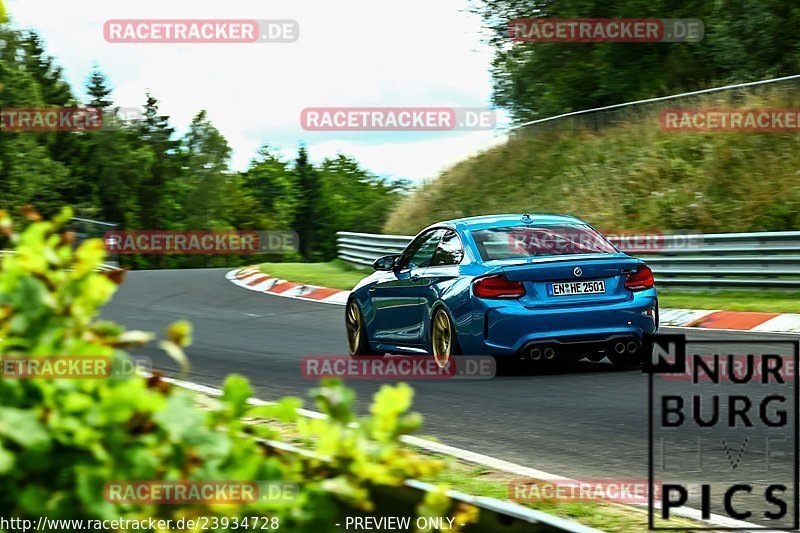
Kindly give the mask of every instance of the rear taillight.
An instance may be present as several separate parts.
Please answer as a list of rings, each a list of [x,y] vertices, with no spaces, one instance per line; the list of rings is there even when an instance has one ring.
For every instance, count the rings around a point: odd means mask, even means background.
[[[526,294],[523,282],[508,280],[504,275],[494,275],[480,278],[473,283],[473,291],[475,295],[480,298],[493,299],[515,299],[520,298]]]
[[[641,265],[636,271],[628,274],[625,283],[625,288],[631,291],[639,291],[651,288],[654,286],[654,279],[652,271],[647,265]]]

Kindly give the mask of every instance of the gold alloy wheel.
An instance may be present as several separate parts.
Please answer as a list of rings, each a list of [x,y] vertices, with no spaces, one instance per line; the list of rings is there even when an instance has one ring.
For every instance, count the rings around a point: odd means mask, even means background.
[[[351,355],[357,355],[361,340],[362,326],[361,314],[356,302],[352,301],[348,307],[346,315],[346,321],[348,341]]]
[[[452,332],[450,322],[446,312],[440,309],[434,315],[432,331],[432,343],[434,359],[440,368],[445,368],[450,360],[452,345]]]

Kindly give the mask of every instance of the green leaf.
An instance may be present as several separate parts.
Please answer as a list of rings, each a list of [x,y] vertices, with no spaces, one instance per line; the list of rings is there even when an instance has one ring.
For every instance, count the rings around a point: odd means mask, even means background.
[[[160,341],[158,345],[167,355],[181,366],[181,371],[184,373],[188,373],[191,368],[190,364],[184,352],[181,347],[174,343],[169,341]]]
[[[232,409],[233,414],[238,417],[242,415],[246,408],[246,402],[252,395],[252,390],[247,379],[240,375],[232,374],[227,377],[224,384],[222,400],[228,404]]]
[[[4,448],[0,444],[0,476],[11,472],[14,467],[15,462],[15,458],[14,454]]]
[[[278,403],[274,404],[257,406],[249,409],[244,416],[252,418],[270,418],[277,419],[283,422],[291,422],[296,420],[299,416],[297,410],[301,408],[303,404],[302,399],[295,397],[284,397]]]
[[[0,407],[0,434],[15,442],[21,446],[27,448],[41,448],[49,445],[50,439],[48,434],[45,429],[38,420],[36,413],[32,410],[26,410],[7,407]]]
[[[202,426],[204,417],[194,407],[190,398],[186,394],[180,393],[173,393],[170,396],[164,409],[155,414],[154,419],[158,424],[169,436],[173,442],[178,442],[185,439]]]
[[[348,423],[354,418],[352,410],[352,406],[355,400],[355,393],[350,389],[346,387],[338,380],[327,379],[322,381],[322,386],[311,390],[311,394],[322,411],[333,419],[343,423]]]
[[[167,340],[182,348],[189,346],[192,342],[192,337],[193,329],[191,323],[182,319],[181,321],[177,321],[169,325],[166,331]]]

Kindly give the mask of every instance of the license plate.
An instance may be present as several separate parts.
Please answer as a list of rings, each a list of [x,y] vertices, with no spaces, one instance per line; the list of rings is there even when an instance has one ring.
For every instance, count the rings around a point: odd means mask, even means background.
[[[579,281],[577,282],[555,283],[547,283],[547,290],[548,296],[561,296],[587,294],[600,294],[605,293],[605,281]]]

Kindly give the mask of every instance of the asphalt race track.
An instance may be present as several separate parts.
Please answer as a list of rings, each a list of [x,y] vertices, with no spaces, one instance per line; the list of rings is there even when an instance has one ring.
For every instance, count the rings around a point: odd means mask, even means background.
[[[647,377],[637,368],[615,370],[608,365],[587,363],[572,367],[483,380],[455,380],[415,381],[415,409],[426,417],[422,435],[436,436],[443,443],[571,478],[647,479],[648,448]],[[130,327],[161,333],[169,322],[184,318],[194,323],[194,344],[187,350],[192,366],[191,374],[181,379],[219,388],[225,375],[236,372],[249,377],[259,399],[272,400],[287,394],[307,398],[307,390],[316,383],[300,376],[300,359],[306,355],[345,354],[344,307],[296,300],[247,291],[233,285],[223,277],[229,269],[204,269],[200,270],[128,272],[127,279],[102,315]],[[689,333],[689,339],[792,339],[787,335],[758,335],[700,331]],[[382,383],[376,380],[355,380],[347,383],[358,392],[362,412],[370,396]],[[174,376],[178,367],[154,348],[137,354],[151,357],[155,366]],[[736,470],[719,470],[714,481],[736,478]],[[750,434],[756,443],[762,436],[755,427]],[[305,408],[317,409],[307,401]],[[670,386],[690,387],[689,383]],[[732,449],[741,443],[731,442]]]

